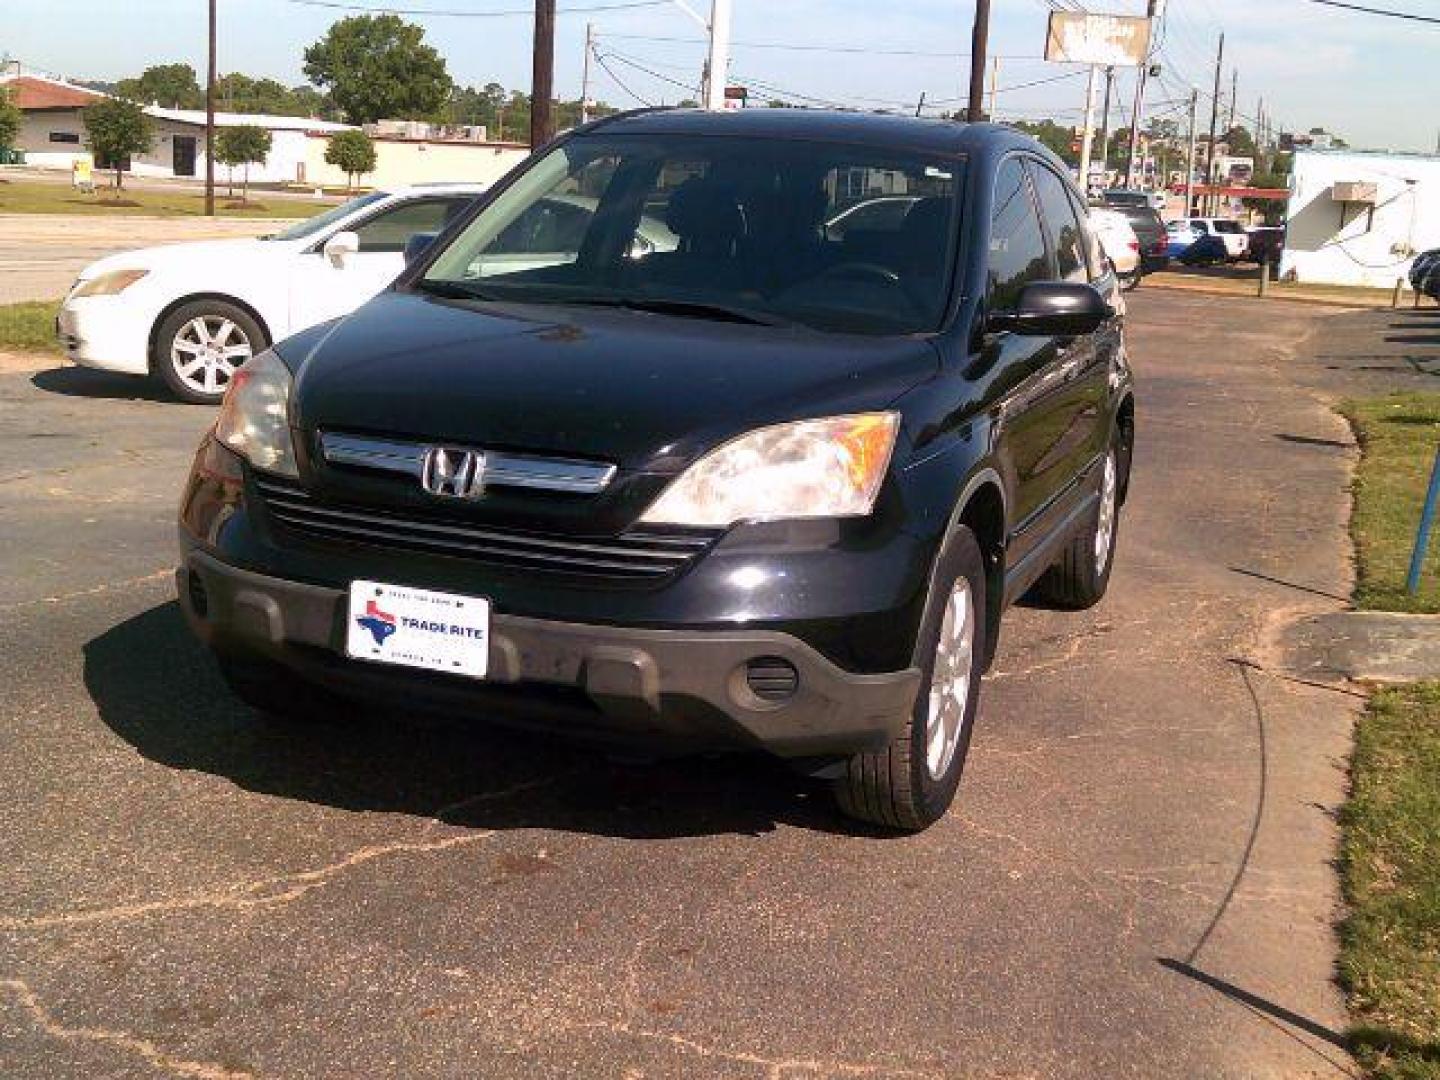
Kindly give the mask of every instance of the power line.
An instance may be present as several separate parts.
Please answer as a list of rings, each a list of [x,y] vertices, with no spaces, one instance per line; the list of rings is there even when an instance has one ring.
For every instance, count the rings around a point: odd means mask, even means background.
[[[968,59],[970,52],[928,50],[904,48],[876,48],[860,45],[828,44],[797,44],[769,41],[756,41],[734,40],[731,47],[801,52],[923,57],[949,59]],[[704,39],[684,36],[607,33],[606,39],[691,44],[705,44]],[[1015,54],[1011,55],[1000,55],[1000,59],[1022,61],[1030,60],[1039,61],[1045,60],[1045,56],[1033,54]]]
[[[696,86],[681,81],[653,70],[642,64],[612,50],[603,54],[597,51],[596,56],[598,60],[602,55],[607,59],[613,59],[620,62],[653,78],[684,90],[691,94],[697,93]]]
[[[598,65],[606,72],[619,88],[642,105],[648,107],[654,107],[654,103],[647,100],[631,89],[614,71],[609,65],[605,57],[597,52],[595,58]]]
[[[534,17],[534,8],[525,8],[482,11],[470,9],[407,8],[384,5],[371,5],[353,2],[349,0],[286,0],[297,5],[377,14],[469,18],[494,18],[524,16]],[[588,6],[557,9],[557,14],[579,14],[667,6],[671,0],[615,0],[611,2]]]
[[[1440,17],[1428,16],[1389,9],[1379,8],[1346,2],[1342,0],[1308,0],[1310,2],[1362,13],[1435,25],[1440,25]]]

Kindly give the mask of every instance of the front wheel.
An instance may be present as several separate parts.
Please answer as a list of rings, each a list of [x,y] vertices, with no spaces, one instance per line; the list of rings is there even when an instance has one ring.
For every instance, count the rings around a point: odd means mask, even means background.
[[[164,319],[156,333],[154,367],[171,391],[183,401],[205,404],[219,403],[237,369],[268,344],[264,330],[250,314],[234,304],[219,299],[206,299],[183,304]]]
[[[1140,286],[1143,275],[1138,267],[1128,274],[1122,274],[1118,276],[1122,291],[1129,292],[1134,290]]]
[[[921,629],[921,689],[906,725],[884,749],[857,754],[845,764],[845,773],[834,783],[837,802],[848,816],[898,830],[920,831],[942,817],[953,801],[968,750],[986,651],[986,579],[982,553],[973,533],[961,526],[953,540],[952,576],[943,584],[945,601],[937,610],[928,611]]]

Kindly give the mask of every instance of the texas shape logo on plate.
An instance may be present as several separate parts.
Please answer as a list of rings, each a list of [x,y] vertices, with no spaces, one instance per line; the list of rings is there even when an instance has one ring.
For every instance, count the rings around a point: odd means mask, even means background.
[[[397,628],[395,616],[388,613],[379,608],[375,600],[368,600],[365,615],[357,617],[358,624],[370,631],[374,638],[376,645],[383,645],[388,638],[396,632]]]

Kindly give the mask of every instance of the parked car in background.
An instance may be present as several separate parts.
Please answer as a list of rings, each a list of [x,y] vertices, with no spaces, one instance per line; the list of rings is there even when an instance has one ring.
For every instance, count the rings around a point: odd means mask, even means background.
[[[365,194],[267,237],[177,244],[125,252],[99,260],[84,270],[65,299],[57,318],[57,331],[69,359],[79,365],[140,376],[157,374],[177,397],[190,402],[219,402],[237,369],[265,347],[298,331],[349,312],[389,284],[404,267],[404,247],[414,234],[435,234],[470,208],[484,189],[480,184],[424,185]]]
[[[1285,232],[1284,227],[1259,226],[1249,230],[1247,237],[1246,259],[1255,263],[1268,265],[1274,270],[1278,268],[1284,248]]]
[[[1169,238],[1159,212],[1149,207],[1121,205],[1110,208],[1126,218],[1140,243],[1141,273],[1153,273],[1165,269],[1169,261]]]
[[[1219,218],[1193,217],[1188,219],[1191,226],[1200,236],[1213,236],[1219,239],[1224,250],[1226,261],[1237,261],[1246,255],[1248,248],[1248,235],[1242,225],[1233,219]]]
[[[1167,240],[1167,258],[1178,259],[1185,255],[1191,246],[1204,234],[1187,220],[1174,220],[1164,223]]]
[[[1142,262],[1142,246],[1127,217],[1116,210],[1100,207],[1089,209],[1089,219],[1104,252],[1112,264],[1124,290],[1131,290],[1138,286],[1143,275]]]
[[[1419,254],[1413,259],[1409,277],[1410,284],[1416,292],[1440,301],[1440,249],[1432,249]]]
[[[608,118],[572,131],[537,153],[381,294],[335,323],[284,340],[240,370],[194,464],[180,507],[179,603],[239,697],[275,715],[307,718],[321,693],[640,742],[650,753],[760,747],[831,783],[843,811],[891,829],[920,830],[943,815],[955,796],[1005,607],[1021,597],[1071,611],[1097,604],[1108,588],[1132,455],[1135,401],[1118,292],[1063,163],[1037,142],[1008,128],[868,114],[756,109],[723,113],[663,109]],[[576,258],[494,271],[494,244],[545,199],[578,190],[597,198]],[[825,231],[882,174],[920,197],[889,227]],[[637,259],[630,254],[642,214],[661,219],[680,244]]]
[[[1105,205],[1115,207],[1142,207],[1160,211],[1164,210],[1166,203],[1165,192],[1128,189],[1109,189],[1101,192],[1101,202]]]

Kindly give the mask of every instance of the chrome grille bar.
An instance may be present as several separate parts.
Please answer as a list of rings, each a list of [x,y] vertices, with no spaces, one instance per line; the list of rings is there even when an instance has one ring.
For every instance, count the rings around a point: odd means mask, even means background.
[[[483,451],[485,464],[484,485],[514,487],[577,494],[596,494],[608,486],[618,471],[614,465],[561,458]],[[325,431],[320,437],[321,451],[327,462],[340,466],[398,473],[418,480],[422,477],[425,457],[433,445],[385,439],[344,435]]]

